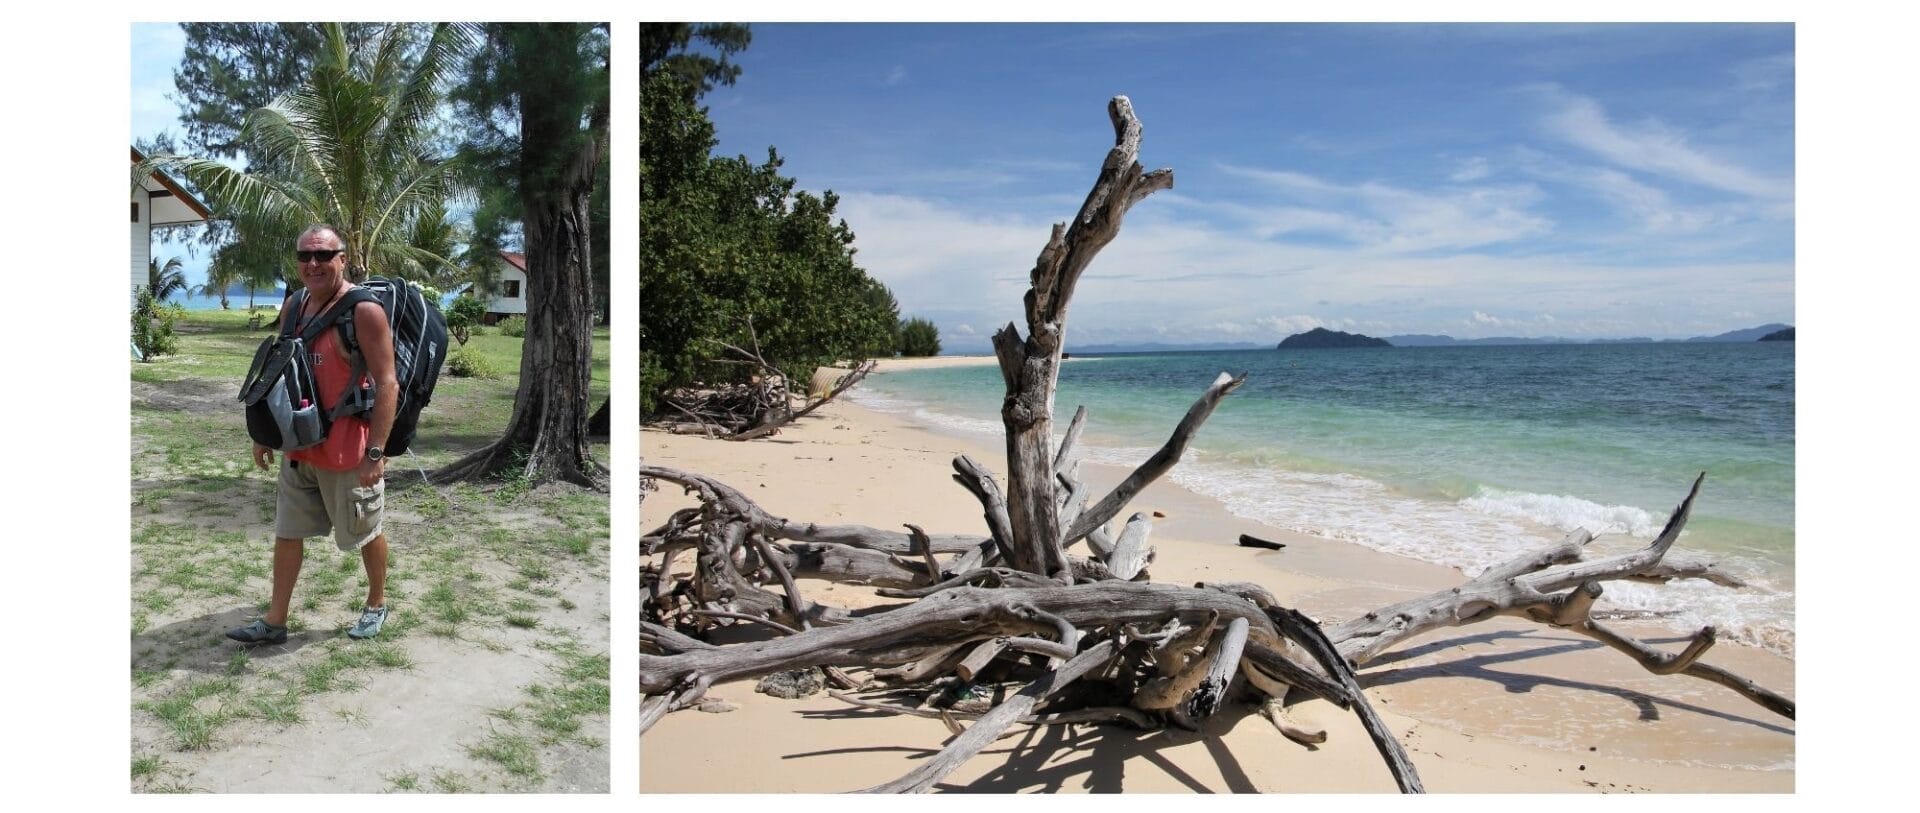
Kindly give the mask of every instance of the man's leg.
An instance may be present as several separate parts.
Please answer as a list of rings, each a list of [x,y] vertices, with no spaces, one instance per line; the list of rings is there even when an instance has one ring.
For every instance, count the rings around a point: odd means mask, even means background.
[[[276,536],[273,559],[272,587],[269,611],[265,617],[266,623],[277,627],[286,625],[292,592],[297,581],[303,560],[304,540]]]
[[[384,606],[384,585],[386,580],[388,557],[388,543],[384,534],[380,534],[361,548],[361,554],[369,585],[367,598],[365,606],[369,608],[379,608]]]

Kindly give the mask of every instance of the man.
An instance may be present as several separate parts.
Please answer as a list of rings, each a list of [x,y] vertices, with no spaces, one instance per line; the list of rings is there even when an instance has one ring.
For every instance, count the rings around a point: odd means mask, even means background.
[[[270,607],[264,618],[227,632],[229,638],[249,644],[286,642],[290,599],[302,565],[304,538],[332,533],[340,551],[359,550],[369,583],[365,609],[347,635],[360,640],[377,636],[389,615],[383,599],[389,547],[382,529],[385,458],[382,449],[393,424],[399,397],[391,335],[385,312],[377,302],[365,301],[355,304],[351,316],[366,375],[353,383],[354,362],[336,327],[323,331],[309,348],[322,410],[332,411],[351,383],[373,391],[371,412],[334,418],[322,444],[288,453],[279,473]],[[295,252],[306,294],[298,310],[282,304],[282,327],[291,319],[296,334],[322,317],[354,286],[346,277],[347,258],[343,239],[331,226],[315,225],[300,234]],[[252,455],[257,466],[267,471],[273,463],[273,449],[255,443]]]

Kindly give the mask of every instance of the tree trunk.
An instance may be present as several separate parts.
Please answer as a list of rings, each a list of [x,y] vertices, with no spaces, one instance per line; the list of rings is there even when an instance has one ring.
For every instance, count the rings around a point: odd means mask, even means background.
[[[1112,98],[1108,110],[1116,140],[1093,187],[1071,225],[1056,224],[1031,273],[1032,284],[1024,301],[1029,333],[1024,340],[1011,322],[994,335],[993,344],[1007,390],[1002,412],[1008,459],[1007,505],[1012,528],[1012,546],[1030,558],[1033,571],[1071,584],[1062,542],[1050,434],[1068,303],[1078,280],[1098,252],[1117,235],[1123,217],[1132,205],[1153,192],[1173,186],[1173,171],[1164,168],[1147,174],[1136,161],[1142,130],[1126,96]]]
[[[436,473],[432,479],[441,483],[510,471],[536,482],[558,479],[593,488],[605,488],[605,469],[592,459],[588,440],[593,320],[594,314],[590,208],[596,168],[606,136],[606,110],[593,108],[588,132],[582,135],[577,115],[536,102],[548,88],[520,88],[520,139],[519,182],[527,271],[527,327],[513,412],[503,438]],[[550,156],[572,152],[564,162],[554,162]]]

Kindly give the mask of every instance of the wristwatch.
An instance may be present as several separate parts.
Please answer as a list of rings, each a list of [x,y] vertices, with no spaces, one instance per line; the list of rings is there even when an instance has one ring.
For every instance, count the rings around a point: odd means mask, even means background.
[[[368,446],[365,453],[368,460],[376,461],[381,460],[384,456],[384,450],[379,446]]]

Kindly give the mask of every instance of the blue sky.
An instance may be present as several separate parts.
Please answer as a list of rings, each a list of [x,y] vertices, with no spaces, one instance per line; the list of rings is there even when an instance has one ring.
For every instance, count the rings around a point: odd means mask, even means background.
[[[864,268],[893,288],[905,313],[934,319],[949,352],[983,352],[992,329],[1014,319],[1026,275],[1051,223],[1072,217],[1111,142],[1105,99],[1126,93],[1144,123],[1143,164],[1176,170],[1176,187],[1141,202],[1076,294],[1070,343],[1271,342],[1317,325],[1377,335],[1683,337],[1794,319],[1794,31],[1791,25],[1249,24],[756,24],[740,82],[706,97],[725,153],[761,158],[776,145],[803,189],[838,192]],[[170,75],[183,43],[177,25],[131,27],[131,139],[176,126]],[[166,243],[155,254],[182,257],[197,281],[207,256]]]
[[[762,158],[773,144],[802,188],[838,192],[864,268],[893,287],[905,313],[934,319],[949,351],[982,351],[993,328],[1014,319],[1027,274],[1051,223],[1072,217],[1112,141],[1104,101],[1128,94],[1145,128],[1142,164],[1175,169],[1176,187],[1139,203],[1076,293],[1069,343],[1271,341],[1318,325],[1359,332],[1596,337],[1700,335],[1794,318],[1794,29],[1789,25],[1447,25],[1211,24],[939,25],[757,24],[739,83],[706,96],[725,153]]]

